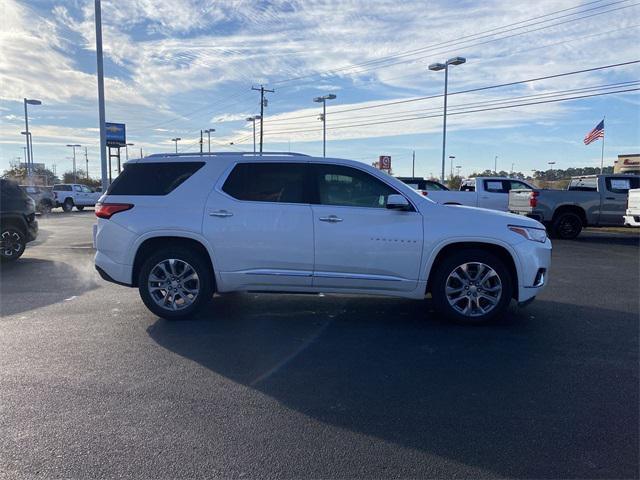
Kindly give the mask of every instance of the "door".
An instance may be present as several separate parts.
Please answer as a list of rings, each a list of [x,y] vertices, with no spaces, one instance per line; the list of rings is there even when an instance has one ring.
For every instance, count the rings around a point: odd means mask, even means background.
[[[604,177],[604,187],[601,193],[601,210],[599,220],[600,225],[623,225],[624,221],[623,217],[627,207],[629,189],[640,188],[640,177],[635,176],[619,177]]]
[[[87,187],[83,185],[81,188],[82,188],[83,202],[84,205],[92,206],[95,204],[93,196],[94,195],[90,188]]]
[[[398,193],[395,189],[363,170],[346,166],[327,164],[311,164],[314,191],[313,218],[315,233],[315,261],[313,287],[348,288],[356,289],[409,291],[416,288],[422,256],[423,230],[422,216],[412,208],[410,212],[386,209],[387,195]]]
[[[251,163],[237,163],[226,178],[218,184],[208,199],[203,218],[203,233],[213,247],[217,271],[224,282],[222,287],[228,290],[239,289],[271,289],[279,287],[310,287],[313,268],[313,236],[312,213],[307,197],[308,168],[306,163],[277,163],[255,162]]]
[[[508,208],[508,200],[509,182],[501,180],[484,179],[483,182],[482,190],[478,191],[478,206],[483,208],[506,211]]]
[[[75,205],[79,205],[81,206],[85,205],[84,196],[83,192],[82,194],[82,189],[80,185],[74,185],[72,186],[73,194],[73,200]]]

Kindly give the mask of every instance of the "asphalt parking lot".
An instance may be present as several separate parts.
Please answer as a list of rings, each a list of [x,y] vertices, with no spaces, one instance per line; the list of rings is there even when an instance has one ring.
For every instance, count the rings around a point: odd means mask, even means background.
[[[85,478],[107,477],[380,478],[437,477],[638,478],[639,330],[640,246],[637,234],[586,231],[577,241],[555,241],[549,288],[525,309],[512,308],[507,318],[480,328],[447,324],[430,311],[428,302],[384,298],[236,294],[214,298],[209,311],[190,321],[166,322],[147,312],[134,289],[104,283],[93,271],[91,240],[92,211],[53,214],[40,220],[40,236],[19,261],[2,267],[0,335],[0,477]]]

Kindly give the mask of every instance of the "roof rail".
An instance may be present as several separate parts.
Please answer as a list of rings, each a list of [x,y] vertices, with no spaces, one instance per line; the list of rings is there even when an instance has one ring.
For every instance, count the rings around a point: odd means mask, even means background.
[[[274,151],[270,152],[219,152],[194,152],[172,153],[157,153],[146,156],[145,158],[162,157],[182,157],[205,156],[257,156],[255,157],[264,156],[302,156],[307,157],[310,155],[296,152],[281,152]]]

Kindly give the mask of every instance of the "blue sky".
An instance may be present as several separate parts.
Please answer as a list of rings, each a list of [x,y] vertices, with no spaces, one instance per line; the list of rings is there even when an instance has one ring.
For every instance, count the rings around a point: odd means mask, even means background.
[[[250,86],[262,84],[274,89],[265,113],[265,149],[298,151],[317,155],[322,153],[320,111],[312,97],[334,92],[338,98],[328,103],[327,155],[371,162],[383,154],[392,156],[395,174],[411,174],[411,151],[416,150],[416,174],[423,176],[438,173],[441,153],[442,97],[340,113],[344,110],[443,93],[443,72],[430,72],[426,65],[457,55],[467,57],[467,64],[450,68],[450,92],[640,59],[637,42],[640,25],[640,7],[633,0],[567,1],[365,1],[293,0],[256,1],[134,0],[115,2],[104,0],[103,5],[107,121],[127,123],[128,141],[135,143],[129,156],[174,150],[171,137],[181,136],[180,151],[197,151],[200,128],[216,128],[211,148],[252,150],[250,125],[244,119],[259,112],[259,96]],[[23,154],[23,96],[43,100],[43,105],[29,109],[35,161],[57,166],[58,173],[71,169],[69,142],[87,146],[91,175],[99,176],[99,150],[93,0],[2,2],[0,9],[0,170]],[[555,160],[555,168],[600,164],[600,142],[584,147],[582,137],[607,115],[605,163],[610,165],[618,153],[640,153],[640,99],[637,92],[450,116],[446,148],[464,174],[491,168],[497,154],[499,169],[529,172]],[[451,112],[486,102],[640,80],[640,64],[627,66],[449,97]],[[401,115],[433,118],[347,128],[343,126],[397,119]]]

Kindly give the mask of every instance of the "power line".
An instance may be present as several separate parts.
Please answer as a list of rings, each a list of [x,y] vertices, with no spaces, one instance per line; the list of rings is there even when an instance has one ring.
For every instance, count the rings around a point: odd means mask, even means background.
[[[458,39],[441,42],[408,52],[385,57],[384,61],[388,61],[393,59],[428,51],[438,47],[447,45],[448,51],[453,47],[460,48],[468,48],[522,35],[561,25],[628,8],[638,5],[639,3],[611,9],[541,27],[473,44],[460,46],[460,45],[501,34],[551,21],[570,16],[582,14],[594,10],[626,2],[631,0],[622,0],[582,11],[535,23],[505,30],[504,31],[482,36],[478,36],[483,33],[490,32],[522,23],[528,21],[523,21],[492,29],[487,31],[460,37]],[[307,78],[311,78],[319,76],[331,76],[341,72],[363,66],[376,60],[361,63],[323,72],[317,72],[310,74],[273,82],[271,84],[276,85]],[[423,57],[420,57],[412,59],[366,68],[356,72],[348,73],[344,73],[344,75],[358,75],[368,71],[414,61]],[[560,13],[569,9],[558,11],[544,16],[549,16],[555,13]],[[432,56],[436,53],[431,53],[427,56]],[[530,21],[541,17],[534,17]],[[378,62],[382,62],[383,60],[379,58]],[[571,7],[575,9],[580,7]]]
[[[564,98],[547,100],[542,100],[502,106],[468,110],[456,112],[448,113],[448,115],[458,115],[488,111],[505,109],[518,107],[574,100],[578,99],[595,97],[614,94],[631,92],[640,90],[640,88],[627,88],[621,90],[574,96]],[[441,117],[442,113],[437,114],[417,116],[405,119],[386,120],[382,121],[336,126],[328,127],[328,129],[333,129],[350,128],[383,124],[396,123],[424,119]],[[272,132],[273,134],[294,133],[306,133],[320,131],[322,129],[304,129],[300,130],[285,130]]]
[[[511,82],[463,90],[449,93],[448,96],[475,92],[533,82],[573,75],[623,66],[640,63],[640,59],[631,61],[619,63],[561,73]],[[385,106],[409,103],[442,97],[442,93],[433,95],[393,101],[359,107],[348,108],[340,110],[330,111],[331,116],[343,113],[383,107]],[[281,119],[276,119],[268,120],[267,123],[277,123],[296,119],[314,117],[316,116],[313,114],[288,117]]]

